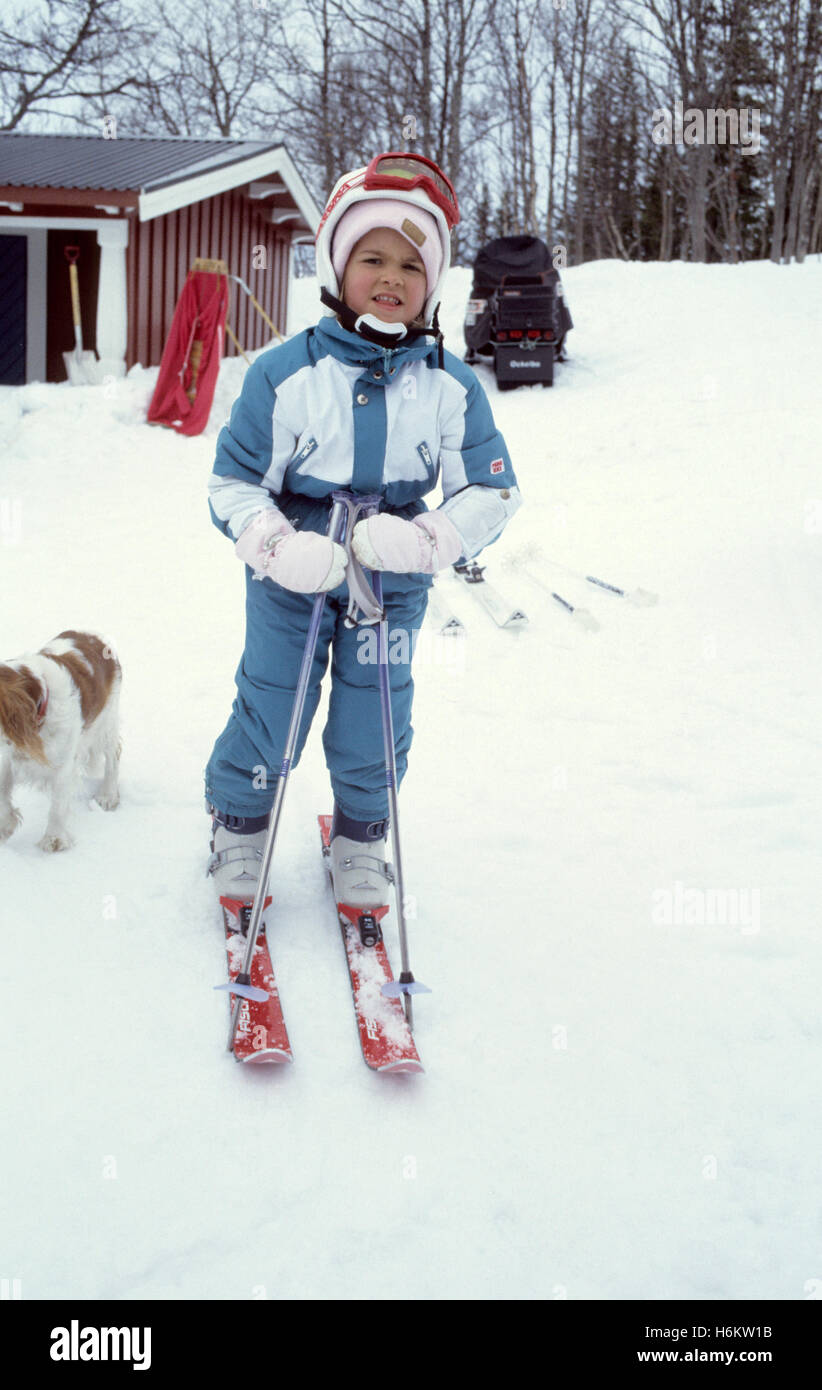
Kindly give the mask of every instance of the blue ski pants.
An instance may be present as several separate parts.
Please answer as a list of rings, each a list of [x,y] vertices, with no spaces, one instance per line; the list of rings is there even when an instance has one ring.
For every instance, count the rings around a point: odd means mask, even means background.
[[[232,815],[259,816],[271,810],[280,769],[315,596],[289,592],[269,579],[256,580],[246,566],[246,634],[243,654],[235,678],[237,692],[226,727],[216,741],[205,775],[206,799],[213,807]],[[375,627],[349,629],[343,624],[349,596],[345,583],[327,595],[292,767],[296,766],[320,700],[321,683],[331,659],[331,688],[323,744],[335,801],[348,816],[361,821],[379,820],[388,814]],[[389,635],[389,672],[398,786],[405,772],[412,735],[411,715],[413,692],[411,661],[415,641],[424,617],[430,581],[421,575],[386,575],[382,576]]]

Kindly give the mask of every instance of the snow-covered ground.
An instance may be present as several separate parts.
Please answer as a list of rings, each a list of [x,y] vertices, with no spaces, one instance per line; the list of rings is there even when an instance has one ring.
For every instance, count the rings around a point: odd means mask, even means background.
[[[35,847],[46,818],[41,793],[19,791],[25,824],[0,849],[5,937],[0,1008],[4,1076],[0,1272],[28,1298],[803,1299],[819,1280],[819,899],[822,556],[822,267],[600,264],[564,273],[575,325],[554,388],[498,393],[489,367],[478,369],[514,458],[526,504],[486,559],[489,574],[531,618],[524,632],[499,631],[449,574],[438,583],[469,629],[465,640],[426,634],[417,659],[416,741],[401,800],[414,972],[434,989],[415,1009],[426,1076],[383,1078],[366,1071],[359,1054],[338,931],[320,860],[314,816],[331,802],[317,727],[288,794],[275,875],[278,908],[271,942],[295,1056],[293,1067],[241,1069],[225,1055],[224,945],[205,872],[202,768],[229,712],[243,632],[242,569],[209,519],[204,494],[217,432],[243,379],[243,362],[224,363],[208,431],[192,440],[144,424],[156,372],[137,369],[113,388],[37,385],[0,391],[0,656],[7,661],[68,627],[101,630],[116,646],[124,669],[122,807],[110,816],[82,800],[73,851],[46,857]],[[635,608],[564,573],[556,563],[660,595],[657,607]],[[448,343],[458,354],[470,272],[452,271],[444,317]],[[544,586],[597,614],[599,632],[578,629]],[[316,285],[297,281],[293,330],[315,319]]]

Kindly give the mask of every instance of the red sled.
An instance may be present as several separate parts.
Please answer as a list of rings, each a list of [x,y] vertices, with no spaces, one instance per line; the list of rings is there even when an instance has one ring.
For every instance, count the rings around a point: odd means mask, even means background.
[[[168,427],[188,436],[200,434],[206,426],[214,396],[220,363],[222,359],[228,303],[228,277],[225,262],[197,260],[188,275],[177,304],[161,362],[157,383],[147,413],[147,422]]]

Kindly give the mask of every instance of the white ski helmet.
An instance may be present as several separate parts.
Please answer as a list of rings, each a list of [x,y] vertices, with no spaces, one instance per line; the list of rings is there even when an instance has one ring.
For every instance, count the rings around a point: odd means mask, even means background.
[[[387,200],[406,203],[434,218],[441,246],[441,263],[435,283],[427,285],[428,293],[423,309],[425,327],[430,327],[440,300],[441,291],[450,263],[450,231],[459,221],[458,201],[451,183],[433,162],[417,154],[395,152],[376,156],[369,165],[343,175],[334,187],[322,216],[316,236],[316,270],[321,291],[339,301],[341,287],[332,260],[334,234],[343,215],[356,203],[373,200]],[[331,315],[337,310],[324,299],[325,313]]]

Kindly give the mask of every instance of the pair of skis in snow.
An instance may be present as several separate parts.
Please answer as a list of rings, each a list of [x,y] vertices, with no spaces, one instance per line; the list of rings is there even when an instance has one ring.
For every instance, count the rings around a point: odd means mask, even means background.
[[[363,1058],[370,1068],[381,1073],[420,1072],[424,1071],[401,1000],[401,990],[394,980],[380,924],[389,907],[377,907],[367,911],[338,903],[337,907]],[[249,983],[236,984],[243,969],[250,905],[227,898],[221,898],[226,936],[230,993],[238,997],[239,1009],[232,1049],[236,1061],[246,1064],[278,1064],[294,1060],[264,928],[258,935],[249,972]],[[323,855],[328,865],[331,817],[323,814],[319,819]],[[263,910],[267,911],[272,899],[267,896]]]
[[[485,578],[485,568],[472,561],[452,566],[452,570],[457,579],[469,589],[477,602],[500,628],[515,630],[523,628],[528,625],[528,618],[523,609],[512,604],[502,592]],[[465,626],[448,604],[436,582],[429,592],[429,609],[432,621],[440,633],[460,635],[465,633]]]
[[[646,607],[656,604],[658,597],[655,593],[639,588],[630,591],[586,573],[579,572],[553,561],[545,561],[550,567],[558,570],[578,582],[587,584],[600,593],[606,592],[633,606]],[[588,631],[598,631],[600,627],[599,621],[588,609],[569,601],[566,597],[555,591],[550,583],[526,566],[525,571],[527,577],[535,584],[551,596],[555,601],[570,617],[576,625]]]
[[[513,605],[507,596],[485,578],[484,568],[473,562],[452,566],[454,574],[470,589],[478,602],[492,618],[499,627],[517,630],[528,625],[528,619],[523,609]],[[640,588],[629,591],[591,575],[571,570],[565,566],[548,560],[548,564],[574,579],[592,586],[601,593],[607,592],[633,606],[645,607],[656,604],[658,595]],[[566,612],[576,625],[588,631],[599,631],[600,623],[588,609],[570,601],[555,590],[549,582],[526,566],[523,571],[531,581],[548,594]],[[429,595],[429,609],[432,621],[440,633],[461,635],[465,633],[465,626],[443,597],[440,589],[435,583]]]

